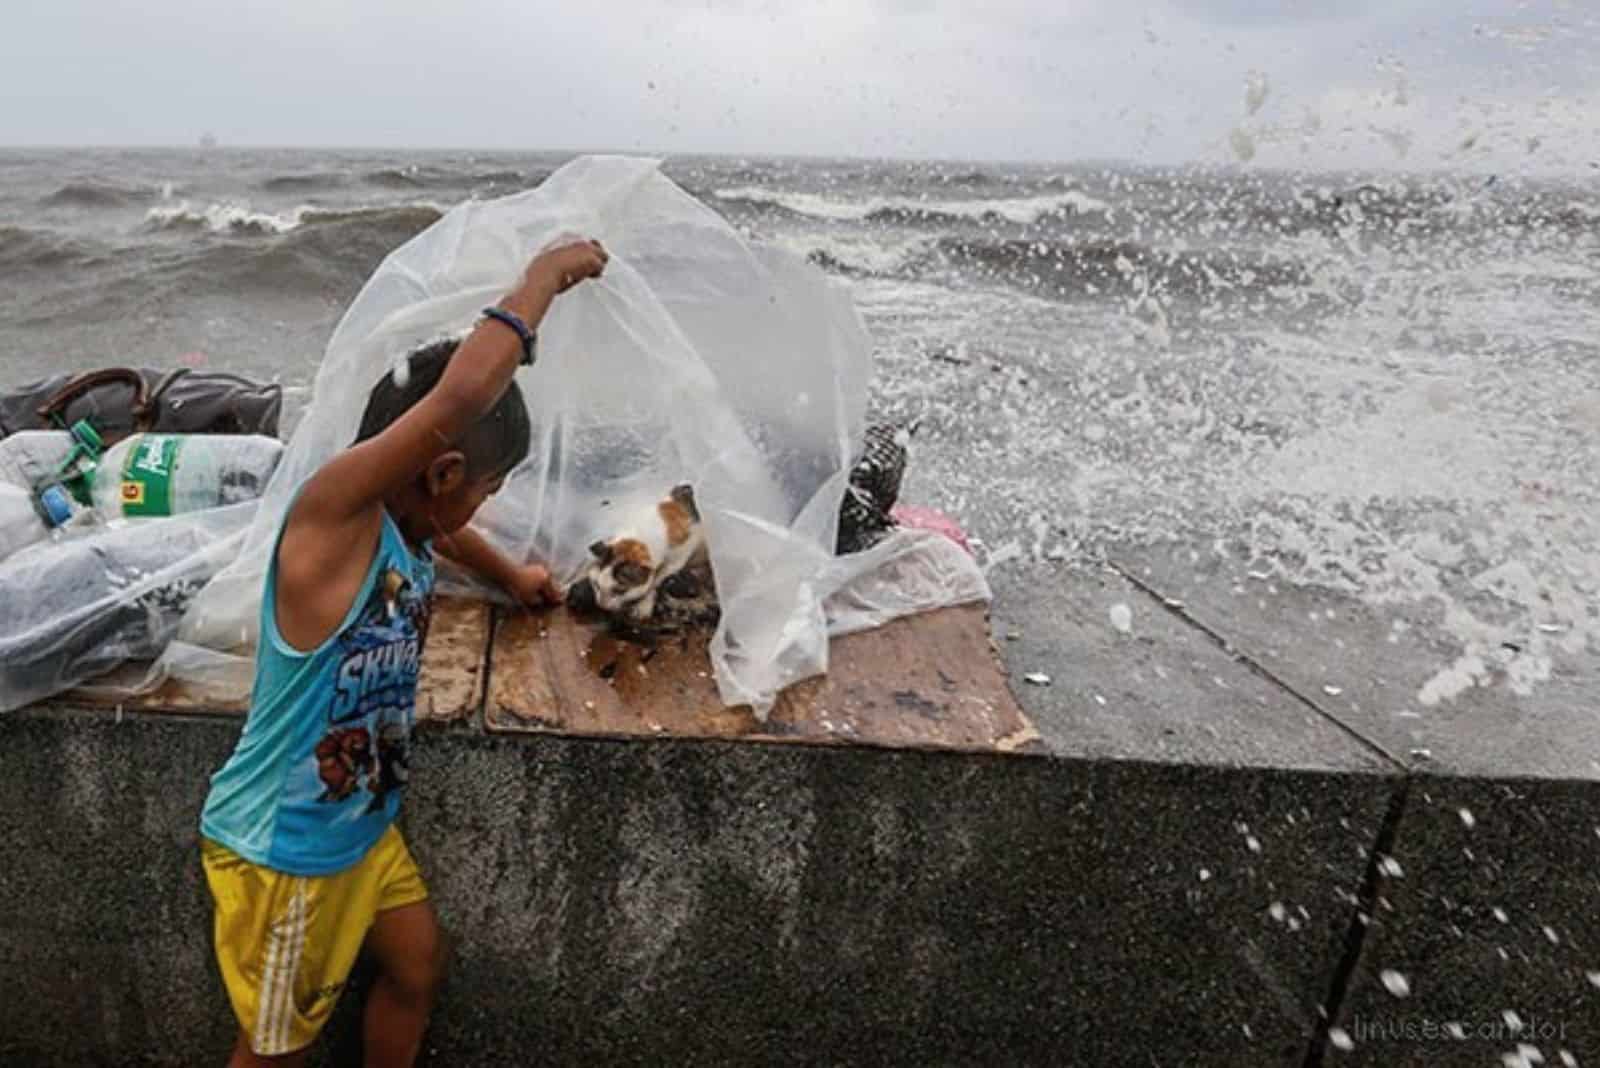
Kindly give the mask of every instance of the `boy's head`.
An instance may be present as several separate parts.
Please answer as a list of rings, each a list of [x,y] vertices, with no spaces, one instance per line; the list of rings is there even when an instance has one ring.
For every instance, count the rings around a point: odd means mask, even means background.
[[[450,534],[464,526],[488,496],[497,491],[506,476],[528,456],[531,445],[531,428],[524,398],[516,382],[512,380],[492,410],[451,443],[451,448],[436,458],[420,476],[412,494],[392,505],[399,511],[413,513],[395,516],[405,526],[409,520],[425,535]],[[356,439],[357,444],[383,432],[438,384],[460,341],[454,338],[430,343],[408,354],[408,375],[385,375],[371,392]]]

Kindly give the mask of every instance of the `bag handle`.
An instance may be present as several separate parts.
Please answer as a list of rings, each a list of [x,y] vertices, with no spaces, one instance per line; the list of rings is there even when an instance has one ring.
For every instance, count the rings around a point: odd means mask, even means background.
[[[169,372],[161,378],[156,387],[144,403],[149,412],[153,413],[158,411],[160,402],[168,390],[178,381],[190,373],[191,368],[181,367]]]
[[[148,386],[143,376],[131,368],[110,368],[82,375],[70,381],[38,408],[37,413],[43,423],[48,426],[76,399],[87,392],[105,385],[120,382],[130,385],[134,392],[134,401],[131,409],[135,430],[147,429],[147,422],[153,410],[149,401]]]

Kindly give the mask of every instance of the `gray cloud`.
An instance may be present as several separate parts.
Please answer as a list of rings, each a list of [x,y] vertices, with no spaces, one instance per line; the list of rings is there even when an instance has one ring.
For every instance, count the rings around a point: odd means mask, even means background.
[[[1414,9],[1422,5],[1411,3],[1385,3],[1380,0],[1344,0],[1326,3],[1296,3],[1283,0],[1172,0],[1172,9],[1197,20],[1237,26],[1265,26],[1284,25],[1297,26],[1362,19],[1373,13],[1402,7]]]
[[[135,7],[94,0],[60,0],[10,13],[0,52],[0,143],[189,143],[208,129],[228,143],[619,149],[623,150],[1227,162],[1253,149],[1252,165],[1367,165],[1577,168],[1596,156],[1598,77],[1588,62],[1600,29],[1580,2],[1483,0],[1466,12],[1454,0],[1291,4],[1266,0],[1171,0],[1165,3],[1038,0],[750,0],[687,0],[579,5],[505,0],[282,0],[275,4],[157,0]],[[1268,89],[1253,115],[1244,106],[1247,79]]]

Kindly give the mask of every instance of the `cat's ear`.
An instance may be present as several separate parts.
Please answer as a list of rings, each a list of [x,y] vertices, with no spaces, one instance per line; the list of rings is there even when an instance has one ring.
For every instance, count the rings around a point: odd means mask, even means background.
[[[609,563],[613,553],[611,545],[604,541],[596,541],[589,546],[589,552],[602,564]]]
[[[684,483],[676,486],[669,492],[669,497],[686,511],[697,523],[701,518],[696,505],[693,488],[690,484]]]

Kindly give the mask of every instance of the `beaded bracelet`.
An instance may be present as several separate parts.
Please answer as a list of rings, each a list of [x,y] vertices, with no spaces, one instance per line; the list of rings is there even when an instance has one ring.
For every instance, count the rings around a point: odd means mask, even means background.
[[[520,317],[504,309],[491,306],[482,310],[482,318],[494,320],[506,326],[518,335],[523,349],[524,357],[521,363],[526,366],[531,366],[536,360],[536,335]]]

